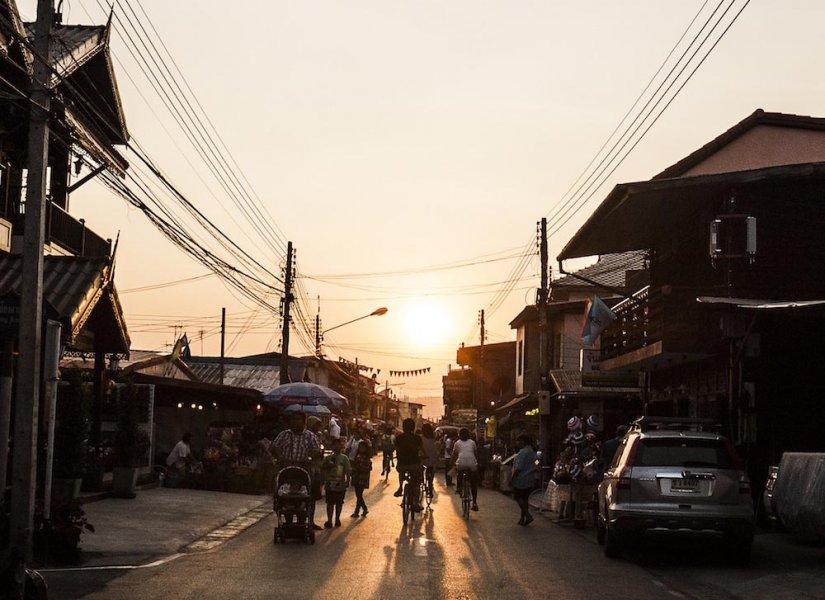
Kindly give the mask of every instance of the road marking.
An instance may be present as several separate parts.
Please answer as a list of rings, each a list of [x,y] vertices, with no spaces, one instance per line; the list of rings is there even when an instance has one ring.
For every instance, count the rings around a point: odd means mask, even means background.
[[[36,569],[40,572],[58,572],[81,571],[125,570],[132,570],[156,567],[171,562],[185,555],[182,553],[177,553],[150,563],[139,565],[109,565],[99,566],[77,567]]]

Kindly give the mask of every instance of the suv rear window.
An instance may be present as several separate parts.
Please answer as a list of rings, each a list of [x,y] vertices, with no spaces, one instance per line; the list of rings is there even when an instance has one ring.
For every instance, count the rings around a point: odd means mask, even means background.
[[[733,467],[732,457],[724,441],[683,439],[645,439],[640,441],[633,466],[690,467],[708,467],[728,469]]]

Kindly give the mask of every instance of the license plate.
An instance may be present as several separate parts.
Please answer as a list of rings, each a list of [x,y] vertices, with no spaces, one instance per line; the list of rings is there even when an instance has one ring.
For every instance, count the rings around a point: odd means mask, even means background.
[[[682,492],[697,492],[699,489],[699,479],[675,479],[671,481],[671,491]]]

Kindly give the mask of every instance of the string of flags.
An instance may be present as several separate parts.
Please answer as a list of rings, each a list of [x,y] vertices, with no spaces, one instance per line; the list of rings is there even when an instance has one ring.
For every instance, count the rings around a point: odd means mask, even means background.
[[[380,375],[381,369],[361,364],[357,364],[342,357],[339,357],[338,362],[350,369],[358,368],[359,372],[367,372],[371,374]],[[389,370],[389,377],[412,377],[427,374],[431,372],[431,367],[426,367],[426,368],[407,370]]]
[[[402,371],[396,370],[389,370],[390,377],[402,377],[419,376],[430,372],[432,368],[429,367],[420,369]]]

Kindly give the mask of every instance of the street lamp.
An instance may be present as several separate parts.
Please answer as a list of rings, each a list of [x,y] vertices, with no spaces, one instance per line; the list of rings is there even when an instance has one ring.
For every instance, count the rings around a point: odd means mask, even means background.
[[[320,356],[321,352],[321,342],[323,338],[323,335],[333,330],[355,322],[373,316],[382,316],[388,312],[388,308],[384,307],[380,307],[370,313],[329,328],[321,332],[319,329],[319,318],[316,316],[316,354]]]

